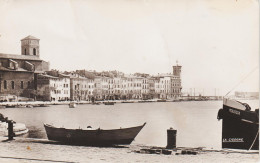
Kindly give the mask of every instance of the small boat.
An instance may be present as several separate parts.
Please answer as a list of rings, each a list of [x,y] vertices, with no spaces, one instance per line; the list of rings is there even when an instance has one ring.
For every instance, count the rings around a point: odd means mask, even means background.
[[[76,108],[77,104],[74,102],[70,102],[69,104],[69,108]]]
[[[100,129],[100,128],[95,130],[91,129],[84,130],[82,129],[74,129],[58,128],[48,124],[44,124],[48,139],[51,140],[56,141],[67,144],[83,145],[90,146],[107,146],[124,145],[128,145],[130,144],[145,125],[146,123],[142,124],[144,125],[129,128],[125,128],[106,130]]]
[[[39,104],[38,107],[49,107],[51,105],[45,104]]]
[[[148,103],[153,102],[155,101],[147,100],[141,100],[137,102],[140,103]]]
[[[157,102],[166,102],[166,99],[158,99]]]
[[[33,108],[33,105],[26,105],[27,108]]]
[[[254,110],[256,111],[251,111],[251,109],[249,105],[235,100],[228,99],[224,99],[223,102],[223,108],[218,111],[218,120],[222,119],[222,148],[240,149],[253,150],[259,150],[259,109]]]
[[[8,104],[4,106],[7,108],[15,108],[17,106],[14,105]]]
[[[0,109],[5,109],[7,107],[4,105],[0,105]]]
[[[114,102],[106,101],[108,102],[102,102],[106,105],[114,105],[116,103]]]
[[[23,135],[27,133],[28,133],[29,130],[28,129],[25,125],[26,124],[20,123],[14,123],[13,126],[13,131],[16,137],[17,136]],[[8,123],[6,122],[0,122],[0,136],[8,136]]]
[[[100,105],[100,102],[92,102],[92,105]]]
[[[134,101],[123,101],[120,103],[134,103]]]

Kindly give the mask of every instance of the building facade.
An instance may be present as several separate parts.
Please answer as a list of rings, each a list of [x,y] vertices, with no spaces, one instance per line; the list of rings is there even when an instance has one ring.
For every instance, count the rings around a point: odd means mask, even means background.
[[[49,70],[49,63],[40,59],[39,50],[39,39],[32,36],[29,36],[21,40],[21,48],[22,54],[20,55],[6,54],[0,53],[0,95],[9,95],[22,96],[26,97],[35,98],[36,94],[37,82],[37,76],[42,73]]]
[[[94,85],[94,83],[92,79],[89,79],[81,76],[77,74],[70,74],[70,99],[74,101],[78,101],[83,100],[87,101],[90,100],[93,95]]]
[[[58,74],[54,76],[53,76],[46,74],[39,74],[37,77],[37,98],[38,100],[47,101],[66,101],[70,100],[70,77],[66,75],[62,74]]]
[[[136,73],[135,75],[125,75],[122,73],[115,71],[101,73],[81,71],[67,75],[60,73],[57,71],[49,71],[49,63],[41,59],[40,58],[40,39],[33,36],[27,36],[21,40],[21,55],[6,54],[0,53],[0,95],[2,100],[7,99],[4,97],[12,97],[12,98],[20,96],[42,100],[54,101],[73,100],[79,101],[82,100],[115,100],[138,99],[149,99],[153,98],[170,99],[179,99],[182,94],[181,70],[182,66],[178,65],[173,66],[173,74],[163,74],[156,76],[151,76],[147,74]]]
[[[173,74],[160,74],[156,76],[142,75],[144,76],[138,75],[126,75],[114,77],[100,76],[96,76],[94,80],[93,95],[92,97],[96,100],[115,100],[138,99],[151,99],[155,98],[162,99],[180,99],[182,94],[181,92],[182,88],[181,81],[181,66],[175,65],[173,68]],[[71,87],[71,89],[75,89],[78,87]]]
[[[156,77],[155,82],[155,89],[156,97],[161,99],[165,99],[172,98],[172,95],[171,90],[172,92],[171,85],[171,80],[173,76],[171,75],[158,75],[160,76]]]

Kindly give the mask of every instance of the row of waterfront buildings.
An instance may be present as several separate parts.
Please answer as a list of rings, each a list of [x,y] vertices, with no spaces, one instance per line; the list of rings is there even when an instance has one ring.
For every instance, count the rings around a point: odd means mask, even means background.
[[[181,84],[181,66],[177,64],[178,65],[173,66],[173,72],[170,74],[159,74],[155,76],[151,76],[147,74],[143,74],[137,73],[133,75],[127,75],[115,71],[102,73],[90,72],[84,70],[71,72],[60,72],[56,70],[49,70],[49,63],[40,59],[39,40],[31,35],[21,40],[21,55],[5,54],[0,53],[0,101],[4,101],[12,99],[15,100],[16,97],[22,97],[33,98],[37,100],[52,101],[77,100],[110,100],[143,99],[150,99],[154,98],[167,99],[180,99],[182,87]]]

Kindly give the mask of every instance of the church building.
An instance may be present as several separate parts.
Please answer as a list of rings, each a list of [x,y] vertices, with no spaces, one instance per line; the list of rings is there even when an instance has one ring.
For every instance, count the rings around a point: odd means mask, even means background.
[[[0,53],[0,101],[5,97],[3,96],[8,96],[12,95],[17,97],[20,96],[34,98],[37,93],[36,89],[37,87],[37,75],[49,70],[49,62],[43,61],[40,57],[40,48],[39,43],[40,39],[29,35],[21,40],[21,55],[11,54],[6,54]]]

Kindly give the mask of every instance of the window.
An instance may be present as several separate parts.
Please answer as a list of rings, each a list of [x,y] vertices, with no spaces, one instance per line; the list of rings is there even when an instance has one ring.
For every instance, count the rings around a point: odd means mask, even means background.
[[[33,51],[33,55],[36,55],[36,49],[34,47]]]
[[[14,88],[14,81],[11,81],[11,84],[13,90]]]
[[[28,81],[27,88],[30,88],[30,81]]]
[[[4,80],[4,89],[7,89],[7,82],[8,81]]]
[[[25,51],[25,55],[27,55],[26,52],[26,48]]]
[[[21,83],[21,89],[24,89],[23,83],[24,84],[22,80]]]

